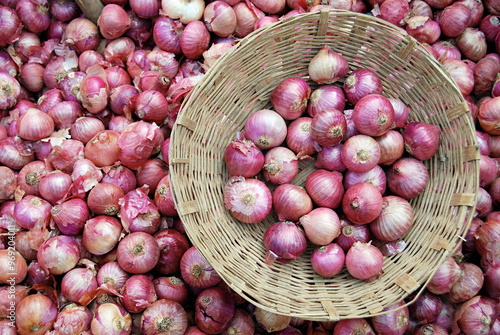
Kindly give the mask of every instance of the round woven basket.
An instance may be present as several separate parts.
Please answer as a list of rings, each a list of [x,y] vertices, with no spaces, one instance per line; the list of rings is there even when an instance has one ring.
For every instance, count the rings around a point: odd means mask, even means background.
[[[414,293],[421,292],[439,264],[455,250],[468,228],[475,209],[479,165],[474,126],[466,103],[455,85],[436,60],[414,39],[398,28],[374,17],[345,11],[325,10],[292,17],[256,31],[241,40],[210,69],[184,102],[172,132],[170,151],[170,175],[175,204],[190,239],[232,289],[256,306],[275,313],[319,321],[373,316],[388,311],[383,309]],[[363,67],[376,71],[383,80],[384,94],[389,97],[398,97],[411,108],[410,119],[438,124],[442,131],[439,152],[425,163],[431,173],[425,193],[411,201],[415,211],[414,227],[403,237],[408,246],[402,253],[385,258],[382,278],[369,283],[352,278],[345,271],[331,279],[323,279],[311,269],[310,256],[314,246],[310,246],[300,258],[286,265],[275,263],[269,267],[265,262],[265,251],[262,240],[265,229],[278,219],[272,216],[258,224],[244,224],[233,218],[223,205],[223,192],[228,176],[223,159],[224,149],[242,128],[248,116],[259,109],[270,108],[269,96],[273,88],[286,77],[297,76],[307,79],[308,62],[326,44],[349,60],[351,70]],[[294,183],[301,184],[314,167],[304,164]],[[311,88],[317,87],[310,81]]]

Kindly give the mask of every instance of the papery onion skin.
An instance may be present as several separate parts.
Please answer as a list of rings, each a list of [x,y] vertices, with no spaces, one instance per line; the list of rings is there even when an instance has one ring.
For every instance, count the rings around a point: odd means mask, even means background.
[[[59,235],[50,238],[41,244],[38,250],[38,255],[37,257],[42,269],[46,270],[52,274],[57,275],[63,274],[75,267],[80,257],[80,247],[76,241],[68,236]]]
[[[252,142],[248,140],[233,140],[226,148],[224,152],[224,160],[230,176],[234,176],[253,177],[261,170],[264,164],[264,155],[260,149]]]
[[[459,264],[462,272],[457,280],[451,288],[444,296],[449,302],[454,303],[461,303],[474,297],[481,289],[483,285],[484,281],[484,275],[480,267],[472,263],[468,262],[463,263]]]
[[[119,220],[114,217],[105,215],[97,215],[88,220],[85,224],[82,236],[82,241],[85,248],[87,250],[94,255],[104,255],[113,249],[117,244],[122,233],[122,226]]]
[[[291,182],[297,175],[299,171],[299,164],[297,156],[293,151],[286,147],[279,146],[271,149],[265,154],[263,168],[262,170],[265,180],[277,185]]]
[[[141,232],[134,232],[124,237],[119,243],[117,251],[117,261],[122,268],[128,272],[135,274],[140,274],[145,273],[153,269],[158,261],[160,256],[160,249],[155,239],[149,234]]]
[[[132,319],[130,314],[120,305],[113,303],[105,303],[98,306],[94,313],[94,316],[91,322],[91,332],[95,335],[115,335],[130,334],[132,327]]]

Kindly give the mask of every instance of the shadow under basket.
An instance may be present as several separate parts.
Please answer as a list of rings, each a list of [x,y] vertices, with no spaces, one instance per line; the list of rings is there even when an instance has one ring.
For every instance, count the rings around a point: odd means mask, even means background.
[[[323,321],[374,316],[387,312],[386,308],[413,294],[418,296],[441,263],[456,250],[468,229],[475,210],[479,180],[479,153],[476,145],[475,128],[466,103],[455,84],[439,64],[420,44],[401,29],[371,16],[338,10],[323,10],[292,17],[256,31],[241,40],[214,64],[184,102],[171,135],[170,157],[170,177],[175,204],[190,239],[231,288],[251,303],[270,312],[311,320]],[[265,249],[262,242],[264,230],[278,219],[272,215],[258,224],[245,224],[233,218],[223,204],[223,189],[229,177],[223,159],[224,149],[243,128],[247,118],[258,109],[271,108],[269,97],[272,90],[284,78],[298,76],[308,81],[312,89],[318,86],[308,79],[307,70],[309,62],[326,43],[349,61],[350,70],[365,68],[373,70],[382,78],[384,95],[402,100],[410,109],[410,120],[429,122],[441,127],[441,140],[438,153],[425,163],[430,174],[425,192],[410,201],[415,211],[414,225],[403,238],[408,245],[402,253],[384,258],[383,276],[369,283],[352,278],[345,270],[331,279],[322,278],[311,269],[310,256],[315,246],[311,245],[300,258],[285,265],[276,262],[270,266],[265,263]],[[293,182],[301,184],[313,167],[306,165]]]

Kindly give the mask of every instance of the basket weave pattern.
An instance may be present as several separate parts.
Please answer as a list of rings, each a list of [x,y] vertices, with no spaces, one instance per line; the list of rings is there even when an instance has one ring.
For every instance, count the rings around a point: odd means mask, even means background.
[[[414,292],[420,292],[442,261],[452,253],[467,230],[475,207],[478,184],[479,155],[476,143],[474,126],[466,103],[453,82],[425,49],[403,31],[383,21],[366,15],[334,10],[302,14],[261,29],[244,38],[209,70],[184,103],[172,133],[170,151],[170,176],[176,206],[190,239],[233,290],[257,306],[276,313],[318,321],[371,316],[382,313],[382,309],[399,301]],[[307,79],[307,68],[310,60],[325,43],[349,61],[350,69],[368,68],[377,72],[382,79],[385,97],[398,97],[411,108],[410,119],[439,125],[442,131],[440,148],[436,156],[425,162],[430,174],[428,186],[422,195],[410,201],[415,210],[415,224],[404,238],[408,248],[400,254],[385,258],[382,278],[369,283],[354,279],[345,271],[331,279],[324,279],[313,272],[310,263],[311,245],[299,259],[286,265],[276,263],[269,267],[265,262],[262,240],[265,229],[277,220],[274,216],[258,224],[244,224],[234,219],[224,207],[223,192],[228,176],[223,159],[224,149],[242,128],[248,116],[259,109],[270,108],[269,95],[273,88],[286,77],[297,76]],[[302,170],[293,183],[301,184],[314,167],[303,163]],[[311,88],[317,87],[310,80]]]

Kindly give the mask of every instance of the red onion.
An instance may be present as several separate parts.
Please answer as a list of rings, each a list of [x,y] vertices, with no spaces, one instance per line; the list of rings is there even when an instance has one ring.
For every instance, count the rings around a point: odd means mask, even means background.
[[[234,301],[229,292],[217,287],[212,288],[207,288],[200,293],[196,299],[195,306],[195,322],[197,327],[202,331],[208,334],[216,334],[220,333],[227,328],[228,325],[234,315],[235,311]]]
[[[255,329],[255,325],[252,316],[248,312],[241,308],[236,308],[234,314],[233,318],[228,323],[225,330],[221,332],[221,335],[230,335],[234,334],[247,335],[254,334]]]
[[[94,186],[88,195],[87,203],[90,210],[95,214],[116,215],[120,211],[120,207],[119,200],[124,196],[124,192],[119,186],[109,183],[101,182]]]
[[[153,90],[157,91],[163,95],[166,95],[171,84],[171,80],[165,75],[157,71],[145,71],[140,74],[139,79],[138,86],[141,91]],[[159,122],[162,123],[163,119]],[[136,79],[137,82],[137,76]]]
[[[500,239],[500,221],[492,220],[487,220],[475,231],[474,236],[474,242],[475,248],[478,253],[482,258],[481,263],[485,265],[500,265],[500,247],[499,243]]]
[[[437,152],[439,148],[440,138],[440,130],[438,126],[429,123],[423,122],[411,121],[404,129],[403,136],[406,150],[417,159],[424,161],[433,157]]]
[[[254,316],[258,326],[263,329],[269,333],[274,332],[278,332],[287,328],[290,323],[292,318],[289,316],[270,312],[258,307],[256,307],[254,311]]]
[[[252,0],[251,2],[258,8],[264,12],[268,14],[276,14],[281,13],[286,6],[286,0],[271,0],[273,1],[265,0]]]
[[[58,235],[59,236],[52,237],[48,239],[39,246],[37,258],[39,263],[43,270],[52,274],[57,275],[63,274],[74,268],[80,258],[80,247],[76,241],[68,236]]]
[[[81,11],[76,2],[71,0],[50,0],[50,12],[54,18],[60,21],[69,21],[75,19],[81,12]]]
[[[121,165],[116,165],[118,166],[113,166],[105,169],[105,173],[102,179],[102,182],[111,183],[121,187],[124,193],[125,194],[132,190],[136,188],[137,184],[135,174],[128,168]]]
[[[185,26],[183,31],[180,37],[180,47],[183,54],[187,57],[192,59],[196,59],[200,58],[205,51],[208,50],[210,43],[210,34],[203,22],[196,20],[189,23]]]
[[[264,164],[264,156],[261,150],[252,142],[248,140],[233,140],[226,148],[224,152],[224,160],[227,169],[230,176],[235,176],[252,177],[259,173]]]
[[[312,139],[320,145],[325,146],[333,146],[341,142],[345,135],[347,128],[346,120],[344,114],[340,110],[328,108],[315,113],[311,123],[311,131]]]
[[[266,153],[264,159],[263,172],[265,180],[275,184],[283,184],[291,182],[295,177],[299,171],[299,165],[297,157],[293,151],[285,147],[274,147]]]
[[[288,221],[281,221],[273,224],[267,228],[264,234],[263,241],[265,247],[267,251],[266,256],[266,263],[270,265],[277,261],[281,263],[287,263],[299,257],[305,250],[307,246],[307,241],[304,232],[299,229],[295,223]]]
[[[291,122],[288,127],[287,136],[285,141],[288,147],[289,148],[300,157],[301,156],[315,154],[317,146],[314,142],[312,134],[312,118],[308,117],[299,117]]]
[[[96,277],[98,285],[106,284],[118,290],[122,288],[126,281],[130,276],[127,272],[122,269],[116,261],[112,261],[104,264],[99,269],[97,273],[97,277]]]
[[[394,130],[390,130],[383,135],[375,138],[380,147],[381,155],[379,160],[379,164],[384,165],[390,165],[400,158],[401,158],[405,150],[404,143],[404,139],[400,132]]]
[[[9,168],[4,166],[0,166],[0,201],[4,201],[12,198],[17,187],[17,177],[15,173]]]
[[[0,20],[3,24],[2,28],[3,28],[0,34],[0,47],[4,47],[18,40],[21,34],[23,29],[23,25],[19,16],[15,10],[15,7],[11,8],[4,6],[0,6]]]
[[[22,84],[31,92],[39,92],[43,89],[45,84],[43,78],[44,67],[37,63],[27,63],[21,68],[20,75],[20,79]]]
[[[372,328],[366,319],[359,318],[361,319],[346,319],[338,321],[335,326],[333,331],[333,335],[348,335],[352,334],[369,335],[375,335]]]
[[[497,125],[500,118],[500,97],[495,97],[482,104],[479,109],[478,120],[481,127],[485,132],[491,135],[500,135],[500,129],[498,129]]]
[[[405,305],[405,301],[401,299],[401,301],[392,305],[385,307],[383,311],[389,311],[383,314],[371,317],[370,319],[373,329],[377,335],[403,335],[408,328],[409,320],[410,319],[409,310]]]
[[[394,114],[394,110],[390,101],[382,95],[376,94],[369,94],[369,95],[362,97],[356,104],[353,111],[352,118],[356,127],[360,133],[371,136],[380,136],[387,132],[393,124],[395,119]]]
[[[158,15],[160,8],[161,4],[160,0],[130,0],[129,4],[132,10],[141,18],[150,19]]]
[[[72,190],[74,194],[85,193],[91,189],[100,182],[102,178],[102,174],[101,170],[96,167],[90,160],[86,159],[78,159],[73,166],[73,170],[71,176],[74,182],[72,186],[73,190]]]
[[[272,195],[272,201],[273,207],[280,221],[297,221],[304,215],[310,212],[313,206],[312,200],[305,190],[298,186],[290,184],[282,184],[275,189]]]
[[[158,299],[168,299],[173,300],[184,306],[188,300],[189,295],[189,291],[188,287],[183,280],[174,276],[169,277],[158,277],[153,280],[153,282]]]
[[[73,139],[77,140],[83,143],[86,144],[92,139],[100,132],[104,131],[105,127],[101,120],[95,117],[91,117],[85,116],[87,117],[81,117],[75,120],[72,124],[70,128],[70,133]]]
[[[120,266],[126,271],[135,274],[140,274],[148,272],[156,266],[160,256],[160,249],[156,240],[149,234],[141,232],[134,232],[124,237],[119,243],[117,251],[117,260]]]
[[[394,194],[406,199],[410,199],[418,196],[424,191],[428,181],[429,173],[426,166],[418,159],[408,157],[404,157],[396,161],[387,172],[388,187]]]
[[[413,221],[414,213],[413,208],[407,200],[397,196],[387,196],[383,198],[383,204],[381,213],[375,220],[370,223],[370,229],[373,235],[378,239],[382,241],[393,241],[398,239],[408,232],[408,231],[413,225]]]
[[[255,22],[254,29],[255,30],[268,26],[276,22],[278,22],[279,18],[278,19],[277,15],[267,15],[262,17],[261,17]],[[277,1],[281,1],[283,0],[279,0]]]
[[[127,71],[122,68],[118,66],[111,66],[105,69],[106,79],[107,82],[110,90],[111,89],[124,85],[128,85],[131,84],[131,79]]]
[[[305,187],[310,197],[316,205],[334,209],[340,206],[344,192],[344,188],[342,182],[342,174],[336,171],[328,171],[321,168],[310,173],[306,178]]]
[[[489,296],[493,298],[500,298],[500,288],[498,284],[500,277],[500,266],[496,265],[489,265],[484,268],[484,283],[483,287]]]
[[[95,335],[125,335],[131,333],[132,319],[129,313],[120,305],[112,303],[105,303],[98,306],[94,313],[94,316],[91,322],[91,332]]]
[[[125,128],[118,138],[117,144],[121,151],[119,158],[123,165],[132,169],[135,170],[144,164],[150,156],[157,154],[160,150],[164,138],[159,127],[155,124],[150,124],[143,121],[139,121],[131,124]],[[136,149],[137,147],[141,147],[141,151],[139,153]]]
[[[178,216],[178,212],[177,212],[173,198],[172,191],[170,185],[170,178],[168,174],[160,180],[155,190],[154,195],[154,202],[157,207],[158,211],[162,214],[168,216]]]
[[[143,186],[129,192],[119,200],[121,221],[123,226],[126,231],[137,232],[144,232],[150,234],[156,233],[160,225],[160,214],[155,204],[148,196],[149,189],[148,185],[143,185]]]
[[[287,77],[280,82],[271,92],[270,99],[272,105],[275,111],[281,115],[286,120],[294,120],[301,116],[306,110],[309,97],[310,97],[311,91],[307,83],[304,79],[297,77]]]
[[[42,335],[51,330],[58,313],[57,307],[53,301],[49,297],[42,294],[32,294],[23,298],[16,307],[15,323],[18,331],[21,334],[25,334]]]
[[[165,162],[158,158],[149,158],[143,166],[139,168],[136,172],[137,184],[142,185],[146,184],[150,187],[149,194],[154,194],[158,184],[168,173],[168,167]]]
[[[0,146],[3,150],[0,153],[0,163],[12,169],[18,170],[22,168],[27,164],[34,160],[34,153],[30,146],[25,141],[18,137],[6,137],[0,141]]]
[[[48,114],[52,119],[56,128],[58,129],[65,128],[70,128],[76,120],[78,118],[82,116],[82,106],[78,102],[74,101],[64,101],[55,105],[49,109]]]
[[[224,205],[236,219],[246,223],[256,223],[262,221],[267,217],[271,210],[273,198],[269,189],[264,183],[256,179],[250,178],[246,178],[239,176],[235,176],[230,178],[224,189]]]
[[[25,229],[40,228],[47,227],[50,220],[50,215],[51,207],[50,203],[46,200],[37,196],[27,195],[17,202],[14,208],[13,216],[19,226]]]
[[[179,68],[179,63],[175,57],[175,54],[159,49],[155,49],[146,55],[151,66],[151,70],[159,71],[167,76],[168,78],[173,79],[177,73]]]
[[[441,311],[442,307],[442,302],[440,297],[431,293],[425,290],[409,307],[410,315],[421,323],[430,323],[435,321],[439,315]]]
[[[105,215],[97,215],[86,222],[83,230],[82,239],[83,247],[93,255],[104,255],[113,249],[117,244],[121,236],[122,230],[122,226],[119,220],[114,217]]]
[[[153,235],[158,242],[160,249],[160,258],[156,266],[155,270],[162,274],[169,275],[178,273],[180,269],[180,262],[183,255],[189,247],[189,243],[186,237],[174,229],[165,229]]]
[[[84,108],[88,111],[93,114],[97,114],[103,111],[107,105],[109,93],[108,85],[104,79],[96,75],[87,75],[82,81],[80,87],[79,97],[82,104]]]
[[[360,224],[355,224],[350,221],[344,217],[340,217],[341,227],[341,231],[339,236],[334,240],[346,253],[355,241],[363,242],[365,243],[371,241],[371,234],[368,225]]]
[[[165,120],[168,115],[167,101],[165,97],[159,91],[153,90],[145,90],[137,95],[135,98],[136,99],[135,106],[135,113],[141,120],[150,122],[154,122],[158,124],[162,124]]]
[[[451,287],[455,284],[462,272],[459,266],[453,257],[448,257],[438,268],[429,282],[426,288],[431,292],[435,294],[444,294],[450,291]]]
[[[123,306],[128,312],[133,313],[138,313],[142,312],[149,306],[158,299],[154,287],[152,280],[148,276],[144,275],[136,274],[127,279],[122,289],[122,293],[123,297],[121,299]]]
[[[460,60],[454,59],[448,59],[441,62],[444,68],[455,82],[463,96],[466,96],[472,93],[474,86],[474,75],[473,71],[467,64]]]
[[[457,2],[446,7],[441,11],[437,20],[441,28],[443,34],[448,37],[456,37],[468,26],[471,19],[471,13],[468,7],[463,4]]]
[[[312,118],[318,112],[322,110],[331,108],[336,109],[341,111],[344,109],[346,102],[345,94],[341,88],[335,85],[322,85],[316,89],[312,91],[307,108],[307,112]]]
[[[375,16],[380,18],[393,24],[399,26],[405,26],[407,17],[410,13],[410,8],[407,0],[387,0],[382,2],[380,6],[380,14]]]
[[[407,33],[421,43],[425,43],[430,44],[435,43],[439,38],[441,33],[441,29],[438,23],[431,18],[424,16],[414,16],[409,19],[407,23],[406,28]]]
[[[480,334],[492,334],[491,331],[498,312],[495,307],[495,301],[489,297],[475,296],[465,302],[458,307],[455,313],[453,328],[453,334],[463,333],[467,335]]]
[[[42,179],[39,184],[39,190],[40,194],[44,199],[48,201],[53,205],[54,205],[62,201],[67,194],[72,184],[72,180],[70,175],[66,173],[59,171],[52,171],[45,175]]]
[[[356,69],[347,76],[343,86],[346,97],[349,102],[354,105],[363,97],[370,94],[382,94],[383,87],[379,76],[374,72],[368,69]]]
[[[323,277],[328,278],[332,277],[338,274],[343,269],[345,261],[345,253],[339,245],[335,243],[330,243],[314,250],[311,256],[311,265],[314,271]]]
[[[342,162],[340,157],[343,144],[339,144],[331,147],[323,147],[318,153],[316,157],[315,163],[315,167],[319,169],[323,169],[331,171],[337,171],[342,172],[346,170],[346,168]]]
[[[349,69],[347,61],[341,54],[333,51],[328,45],[324,45],[310,61],[308,67],[309,78],[319,84],[331,84],[345,77]]]
[[[9,74],[4,72],[0,72],[0,87],[2,88],[0,91],[0,109],[8,109],[12,107],[16,104],[18,98],[19,98],[21,91],[21,87],[18,81],[14,77]]]
[[[216,36],[226,37],[234,33],[236,29],[237,24],[237,20],[235,12],[232,7],[223,1],[217,0],[207,4],[204,10],[203,16],[203,20],[207,27],[208,31],[213,32]]]
[[[481,187],[478,188],[477,197],[475,215],[479,218],[485,218],[489,213],[493,211],[493,204],[491,196],[488,192],[488,191]]]
[[[183,0],[176,3],[166,0],[161,0],[162,9],[166,15],[174,19],[180,19],[181,23],[187,24],[192,21],[199,20],[202,18],[205,7],[205,2],[202,0],[194,0],[196,1],[188,0]]]
[[[54,168],[66,172],[71,173],[76,162],[79,160],[84,158],[84,147],[82,143],[76,140],[67,139],[62,142],[61,146],[54,146],[50,152],[47,158],[52,164]]]
[[[466,28],[463,32],[458,35],[455,39],[457,46],[465,57],[473,61],[478,61],[486,55],[487,51],[487,46],[486,39],[484,33],[477,28]]]
[[[134,122],[134,120],[129,119],[125,116],[119,115],[114,114],[109,122],[108,127],[111,130],[118,131],[116,132],[121,133],[125,128],[127,126]]]
[[[336,212],[329,208],[323,207],[319,207],[314,209],[299,219],[299,223],[304,229],[307,239],[311,242],[317,245],[326,245],[332,242],[340,233],[340,221]]]
[[[174,335],[183,335],[188,327],[188,317],[186,312],[182,306],[177,302],[167,299],[162,299],[155,302],[144,310],[141,317],[141,328],[142,334],[149,335],[159,334]]]
[[[355,242],[346,254],[346,268],[350,275],[358,279],[366,280],[370,280],[382,274],[383,256],[379,249],[370,243]]]
[[[156,46],[165,51],[176,54],[181,54],[181,47],[180,38],[183,33],[184,25],[178,20],[174,20],[167,16],[160,16],[155,22],[153,29],[153,39]]]
[[[236,17],[236,23],[235,36],[241,38],[246,36],[251,33],[254,29],[256,21],[261,17],[266,16],[263,12],[250,2],[237,2],[233,7]]]
[[[124,36],[129,38],[132,40],[141,48],[148,42],[152,34],[152,20],[142,18],[136,15],[134,11],[128,9],[127,13],[131,21],[130,28],[125,32]]]
[[[210,264],[206,260],[196,247],[193,246],[184,252],[180,262],[180,273],[183,280],[190,286],[200,289],[205,289],[216,285],[221,282],[221,278]]]
[[[26,140],[35,141],[43,139],[49,136],[54,130],[54,122],[52,118],[47,114],[36,108],[31,108],[17,120],[16,126],[18,133],[20,137]]]
[[[0,283],[12,285],[21,283],[26,277],[28,269],[26,261],[21,254],[12,247],[9,242],[9,247],[6,249],[0,250],[0,272]]]
[[[489,156],[491,152],[491,140],[492,136],[482,131],[478,130],[476,130],[476,139],[480,154],[483,155]]]
[[[480,186],[485,187],[489,186],[491,182],[493,182],[497,175],[497,170],[498,170],[496,161],[492,158],[488,157],[490,156],[481,155],[479,161],[480,165],[479,177],[480,175]],[[493,199],[491,199],[495,201],[497,200]]]
[[[458,265],[461,267],[461,274],[457,280],[451,288],[449,292],[445,293],[444,296],[449,302],[454,303],[461,303],[472,298],[479,292],[483,285],[484,281],[484,276],[482,271],[480,267],[472,263],[465,262]]]
[[[104,56],[99,53],[93,50],[87,50],[82,52],[78,58],[78,66],[80,70],[84,72],[88,70],[91,66],[96,65],[100,65],[104,64]]]
[[[97,23],[99,27],[99,30],[102,36],[107,39],[114,39],[119,37],[125,33],[130,27],[131,22],[129,17],[126,12],[123,8],[115,4],[107,4],[102,10]]]
[[[108,42],[104,50],[104,59],[112,65],[123,66],[126,62],[131,53],[135,50],[135,45],[133,40],[127,37],[120,37],[115,39]]]
[[[342,200],[342,210],[349,220],[355,223],[362,224],[368,223],[376,219],[381,213],[383,206],[383,201],[382,196],[378,188],[367,182],[363,182],[354,185],[347,189]]]
[[[115,88],[110,91],[110,106],[114,113],[120,115],[130,115],[135,109],[135,100],[132,98],[140,93],[137,88],[131,85],[124,85]]]
[[[92,300],[88,297],[98,288],[96,277],[96,271],[92,269],[86,268],[74,268],[66,273],[62,279],[61,284],[61,292],[68,300],[72,302],[81,304],[85,306]]]
[[[49,4],[47,0],[19,0],[19,1],[16,7],[16,11],[24,26],[24,28],[34,33],[40,33],[44,31],[48,28],[50,23],[50,19]]]
[[[55,322],[53,326],[55,332],[60,332],[61,334],[78,333],[82,334],[90,328],[90,324],[93,316],[89,309],[83,306],[73,303],[69,303],[71,304],[66,305],[60,310],[58,314]]]
[[[380,156],[380,147],[376,141],[372,137],[365,135],[354,135],[346,140],[342,148],[342,152],[341,157],[342,161],[348,170],[351,170],[355,172],[365,172],[372,169],[378,164]]]
[[[95,50],[99,44],[100,40],[98,27],[93,22],[86,18],[81,17],[73,19],[69,22],[66,28],[64,36],[64,41],[75,51],[80,54],[86,51]],[[80,71],[85,71],[85,68],[80,67]]]
[[[490,14],[488,14],[481,19],[480,23],[479,28],[485,35],[486,41],[489,42],[494,42],[496,36],[500,30],[500,20],[499,16]]]

